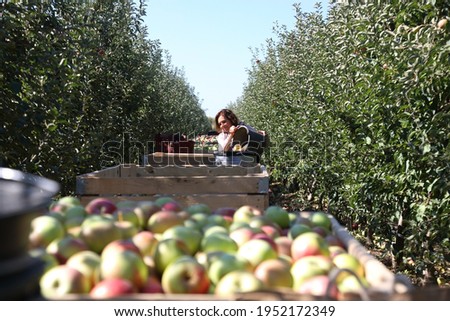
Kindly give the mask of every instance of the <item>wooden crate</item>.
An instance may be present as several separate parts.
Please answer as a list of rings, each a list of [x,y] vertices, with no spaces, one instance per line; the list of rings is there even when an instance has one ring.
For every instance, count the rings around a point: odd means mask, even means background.
[[[204,165],[194,166],[189,165],[179,166],[175,165],[161,166],[140,166],[131,164],[129,165],[120,165],[77,176],[76,194],[84,204],[99,196],[111,198],[115,200],[153,200],[162,196],[171,196],[183,206],[187,206],[196,203],[204,203],[212,208],[225,207],[239,207],[243,205],[252,205],[264,210],[269,204],[269,176],[264,166],[258,165],[252,167],[230,166],[208,166]]]

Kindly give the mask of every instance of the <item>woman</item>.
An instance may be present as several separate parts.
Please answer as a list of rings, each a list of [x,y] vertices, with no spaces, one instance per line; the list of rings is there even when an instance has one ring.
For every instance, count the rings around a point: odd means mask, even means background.
[[[222,109],[217,113],[215,117],[216,129],[219,133],[217,137],[218,145],[218,152],[224,152],[232,150],[232,138],[239,125],[239,121],[237,117],[234,112],[228,109]]]
[[[226,109],[221,109],[215,117],[216,129],[219,134],[217,137],[219,147],[217,151],[222,152],[232,151],[233,147],[233,137],[235,138],[235,142],[241,145],[243,151],[253,151],[260,155],[262,154],[262,150],[265,145],[266,135],[264,131],[259,131],[239,120],[232,110]]]

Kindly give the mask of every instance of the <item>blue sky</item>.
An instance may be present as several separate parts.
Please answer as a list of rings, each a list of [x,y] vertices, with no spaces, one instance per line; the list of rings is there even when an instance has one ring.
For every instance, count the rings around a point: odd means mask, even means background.
[[[248,77],[247,70],[251,65],[253,55],[251,49],[264,47],[267,39],[276,37],[273,31],[274,24],[285,25],[292,30],[295,24],[295,16],[294,3],[301,3],[302,11],[313,11],[315,2],[321,2],[323,9],[327,7],[328,1],[310,0],[306,1],[284,0],[147,0],[147,15],[144,22],[148,26],[149,38],[153,40],[158,39],[161,43],[161,48],[167,50],[171,57],[171,65],[183,69],[188,83],[193,87],[202,104],[202,108],[208,116],[214,117],[217,112],[231,102],[235,101],[241,94]]]

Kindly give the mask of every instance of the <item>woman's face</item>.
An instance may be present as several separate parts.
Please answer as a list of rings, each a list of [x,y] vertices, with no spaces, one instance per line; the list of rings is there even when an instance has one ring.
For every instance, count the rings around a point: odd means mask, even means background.
[[[223,132],[228,132],[230,128],[232,125],[231,121],[224,116],[222,115],[220,115],[218,119],[218,123],[220,128],[222,131]]]

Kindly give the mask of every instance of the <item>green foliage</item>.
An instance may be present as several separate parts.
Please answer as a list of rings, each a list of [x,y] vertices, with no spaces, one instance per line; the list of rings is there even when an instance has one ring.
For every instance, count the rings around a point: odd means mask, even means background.
[[[249,122],[268,131],[271,136],[272,148],[264,157],[271,171],[272,179],[283,183],[286,193],[296,192],[303,207],[315,207],[326,208],[351,228],[356,221],[375,244],[391,252],[394,257],[393,269],[412,274],[429,282],[436,282],[438,276],[448,281],[450,236],[449,202],[450,153],[449,146],[450,130],[449,119],[450,93],[448,71],[450,67],[450,42],[448,18],[449,6],[446,2],[399,1],[388,4],[333,5],[326,19],[322,15],[320,5],[314,13],[305,13],[295,4],[297,23],[293,31],[280,26],[275,29],[278,40],[268,40],[265,47],[255,52],[253,64],[243,95],[236,103],[238,113]]]
[[[144,2],[116,1],[98,1],[75,5],[66,1],[47,1],[43,2],[1,3],[0,32],[0,112],[2,120],[0,128],[0,165],[40,174],[58,181],[62,184],[62,194],[74,193],[76,175],[91,172],[106,166],[127,162],[139,162],[143,154],[149,152],[155,134],[161,132],[199,133],[209,130],[210,125],[196,95],[181,72],[172,66],[157,42],[147,39],[147,32],[141,20],[145,13]]]

